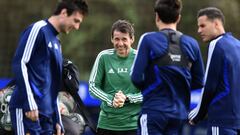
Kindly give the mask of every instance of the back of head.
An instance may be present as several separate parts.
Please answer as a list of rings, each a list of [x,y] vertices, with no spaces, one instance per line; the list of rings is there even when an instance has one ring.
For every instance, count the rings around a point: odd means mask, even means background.
[[[202,16],[206,16],[209,20],[213,20],[218,19],[222,22],[223,25],[225,22],[225,18],[221,10],[215,7],[209,7],[201,9],[198,11],[197,18],[198,18]]]
[[[177,21],[181,12],[182,6],[182,1],[180,0],[157,0],[155,4],[154,10],[158,15],[162,22],[167,24],[172,23],[178,22]]]
[[[113,23],[111,31],[111,35],[113,38],[113,35],[114,31],[118,31],[124,33],[128,33],[131,39],[132,38],[133,40],[134,36],[134,32],[133,23],[132,25],[129,21],[125,20],[117,20],[117,21]]]
[[[73,12],[77,11],[84,15],[86,15],[88,12],[88,7],[87,3],[83,0],[61,0],[57,5],[57,6],[54,12],[54,15],[59,15],[62,10],[62,9],[66,9],[67,11],[68,16],[72,15]]]

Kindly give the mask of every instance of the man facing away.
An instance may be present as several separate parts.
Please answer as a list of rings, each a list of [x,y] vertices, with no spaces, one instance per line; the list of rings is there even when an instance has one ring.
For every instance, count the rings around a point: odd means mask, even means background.
[[[209,46],[207,63],[205,77],[205,85],[202,91],[200,102],[199,102],[197,107],[189,114],[190,124],[196,124],[200,120],[202,120],[208,114],[208,128],[207,135],[240,135],[240,108],[239,104],[240,94],[240,82],[239,84],[240,76],[240,41],[234,37],[230,33],[226,33],[224,27],[224,16],[221,10],[217,8],[213,7],[207,7],[199,10],[197,17],[198,25],[198,32],[204,42],[209,42]]]
[[[88,7],[85,1],[81,0],[64,0],[59,2],[54,13],[50,18],[33,23],[22,32],[18,46],[14,57],[12,66],[16,81],[16,88],[13,93],[11,98],[10,105],[11,118],[14,130],[16,135],[42,135],[63,134],[63,127],[57,105],[57,95],[61,88],[62,78],[62,57],[61,46],[57,36],[60,33],[68,33],[74,30],[78,30],[83,20],[84,16],[88,11]]]
[[[187,119],[190,103],[190,93],[191,89],[198,89],[203,87],[203,81],[204,71],[202,57],[197,41],[191,37],[181,33],[182,32],[177,31],[177,25],[180,20],[180,16],[182,5],[181,0],[157,0],[154,8],[156,25],[159,30],[158,32],[151,32],[143,34],[139,40],[138,51],[133,67],[131,78],[136,87],[142,91],[143,97],[142,110],[141,110],[138,134],[145,135],[182,135],[181,130]]]

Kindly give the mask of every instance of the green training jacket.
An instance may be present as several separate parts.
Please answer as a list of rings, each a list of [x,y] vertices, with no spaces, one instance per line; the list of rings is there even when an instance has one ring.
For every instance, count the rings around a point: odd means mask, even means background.
[[[122,58],[124,57],[119,57],[116,53],[115,49],[107,49],[99,53],[96,59],[90,76],[89,83],[89,90],[91,95],[101,100],[102,101],[101,106],[101,110],[99,115],[98,124],[98,128],[106,129],[116,131],[123,131],[137,129],[137,122],[139,114],[141,102],[142,102],[142,96],[139,90],[132,84],[130,76],[131,68],[136,54],[136,50],[131,49],[128,57]],[[125,103],[123,107],[119,108],[114,108],[111,104],[115,94],[120,90],[129,98],[129,102]]]

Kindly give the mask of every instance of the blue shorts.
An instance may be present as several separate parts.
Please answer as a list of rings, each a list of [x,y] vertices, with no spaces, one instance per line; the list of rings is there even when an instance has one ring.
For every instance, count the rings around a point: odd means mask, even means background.
[[[240,135],[240,130],[238,129],[234,129],[221,127],[215,126],[208,126],[207,135]]]
[[[164,114],[155,112],[154,113],[150,112],[152,113],[145,113],[140,115],[138,126],[138,135],[182,135],[182,130],[183,126],[186,121],[186,120],[171,118],[165,116]]]
[[[15,135],[26,135],[26,133],[30,133],[30,135],[52,135],[54,130],[53,126],[53,122],[48,118],[45,117],[41,115],[39,115],[39,120],[35,121],[33,121],[26,117],[25,114],[22,109],[18,108],[14,109],[10,109],[11,119],[13,130],[14,128]]]

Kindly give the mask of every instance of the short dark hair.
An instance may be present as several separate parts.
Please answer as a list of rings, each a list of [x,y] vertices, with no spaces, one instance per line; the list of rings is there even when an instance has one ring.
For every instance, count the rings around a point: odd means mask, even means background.
[[[221,20],[221,21],[224,25],[225,21],[225,18],[221,10],[215,7],[209,7],[201,9],[198,11],[197,18],[198,18],[205,15],[205,17],[206,15],[208,19],[212,20],[217,19]]]
[[[68,16],[72,15],[73,12],[77,11],[83,14],[84,15],[88,14],[88,7],[87,3],[83,0],[61,0],[57,5],[57,7],[55,11],[54,10],[54,15],[59,15],[62,10],[62,9],[66,9],[67,11]]]
[[[113,38],[113,32],[116,31],[114,30],[119,31],[123,33],[128,33],[131,39],[134,37],[134,31],[133,24],[132,24],[127,20],[117,20],[117,21],[113,23],[111,31],[111,35]]]
[[[182,6],[182,1],[180,0],[157,0],[154,7],[154,10],[158,15],[162,22],[163,22],[167,24],[171,23],[175,23],[178,19],[180,14],[181,14]]]

